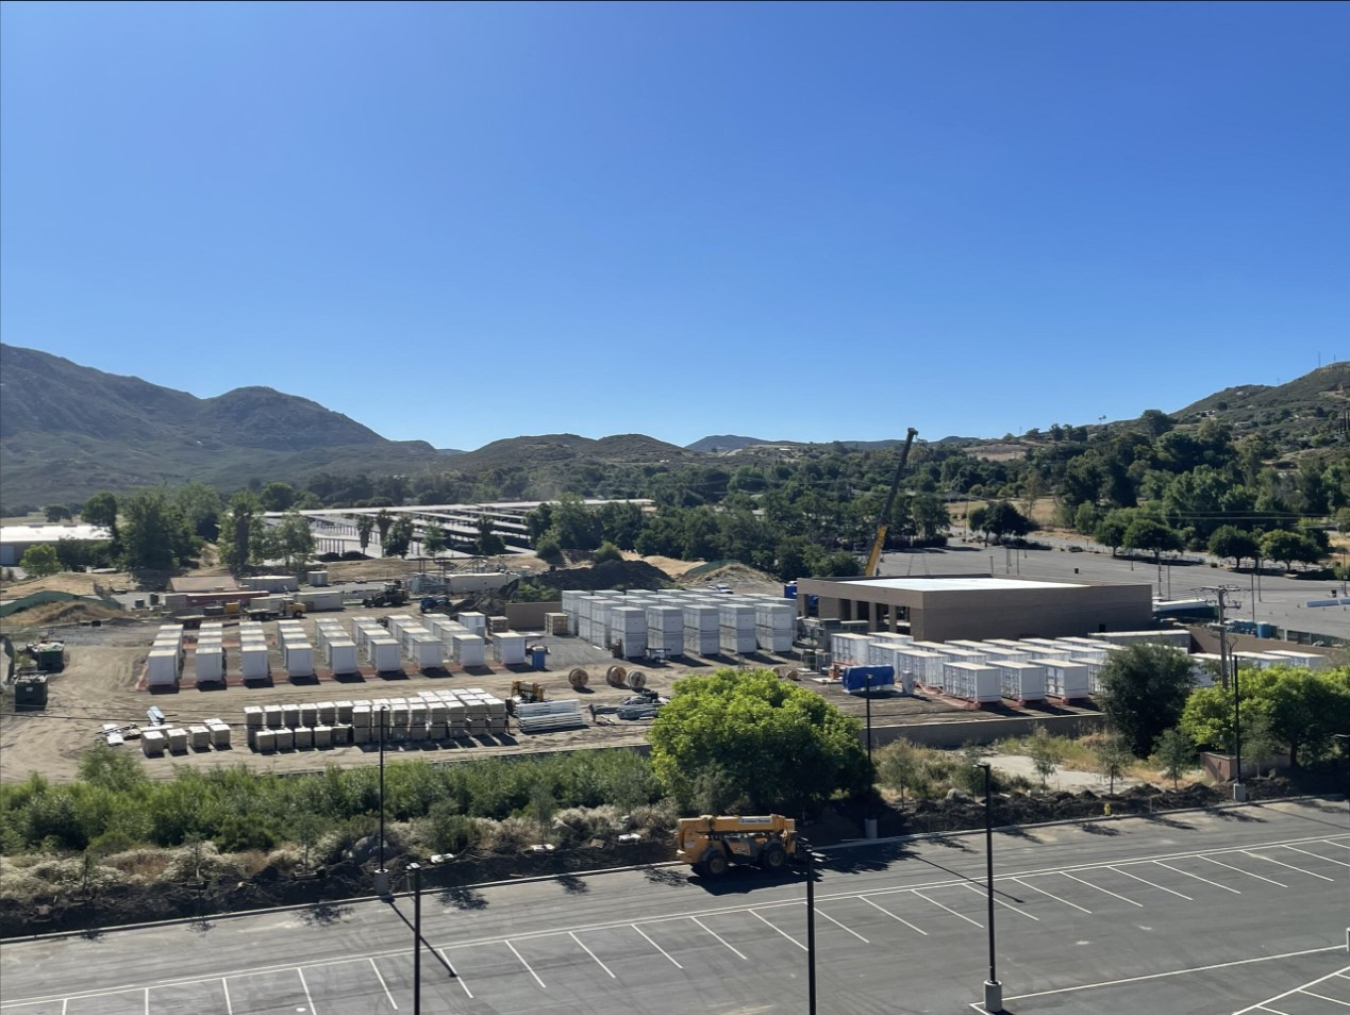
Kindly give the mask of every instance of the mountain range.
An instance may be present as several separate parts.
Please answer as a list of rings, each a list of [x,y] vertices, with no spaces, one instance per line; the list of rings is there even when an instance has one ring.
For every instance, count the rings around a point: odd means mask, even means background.
[[[264,387],[245,387],[206,399],[130,377],[108,374],[41,351],[0,344],[0,504],[7,510],[80,500],[95,492],[199,479],[232,490],[254,479],[298,481],[318,471],[380,475],[452,470],[469,476],[488,470],[677,463],[718,455],[812,445],[735,435],[710,435],[683,448],[639,433],[594,439],[568,434],[524,436],[495,441],[476,450],[438,449],[423,441],[390,441],[359,422],[312,401]],[[1173,414],[1183,424],[1214,415],[1242,428],[1261,427],[1278,443],[1297,442],[1305,434],[1333,430],[1350,410],[1350,364],[1338,362],[1278,387],[1252,385],[1220,391]],[[834,442],[850,449],[878,449],[900,444],[899,440]],[[989,442],[974,438],[948,437],[934,443],[962,446]]]

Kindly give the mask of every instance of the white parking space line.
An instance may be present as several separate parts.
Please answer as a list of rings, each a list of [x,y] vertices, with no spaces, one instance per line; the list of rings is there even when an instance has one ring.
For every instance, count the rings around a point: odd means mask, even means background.
[[[150,990],[147,986],[144,991],[144,1009],[145,1015],[150,1015]]]
[[[615,975],[592,951],[589,947],[587,947],[575,933],[569,931],[568,934],[593,960],[613,979],[618,979]]]
[[[1350,1008],[1350,1002],[1334,998],[1306,989],[1300,989],[1300,993],[1349,1008]]]
[[[665,950],[638,927],[634,924],[632,928],[678,968],[683,969],[682,965],[670,955]]]
[[[998,904],[1010,909],[1031,920],[1039,922],[1039,918],[1029,913],[1024,912],[1018,907],[1006,902],[995,895],[994,901]],[[987,889],[978,887],[971,884],[967,884],[963,886],[975,892],[982,897],[987,898]]]
[[[1350,965],[1308,982],[1233,1013],[1233,1015],[1244,1015],[1259,1010],[1277,1013],[1278,1009],[1271,1007],[1274,1003],[1298,993],[1310,993],[1309,988],[1314,987],[1337,976],[1343,976],[1350,971]],[[1337,951],[1342,950],[1344,946],[1339,945],[1330,948],[1316,949],[1312,951]],[[1302,953],[1292,953],[1293,955],[1308,954],[1307,951]],[[1272,958],[1281,958],[1293,956],[1275,956]]]
[[[757,912],[752,909],[747,911],[777,933],[804,951],[808,951],[807,946],[796,940],[796,939],[779,928]]]
[[[1272,1013],[1272,1015],[1288,1015],[1288,1013],[1282,1011],[1271,1007],[1267,1005],[1258,1005],[1256,1010]]]
[[[468,987],[459,970],[450,961],[445,948],[435,949],[435,950],[453,971],[453,977],[460,985],[469,999],[473,999],[474,996]]]
[[[928,936],[927,932],[882,907],[865,896],[859,896],[858,898],[884,914],[912,929],[924,936]]]
[[[233,1015],[232,1001],[231,1000],[226,979],[222,977],[221,984],[224,994],[226,1009],[226,1015]],[[63,1012],[64,1014],[64,1005]]]
[[[1344,951],[1344,944],[1273,955],[1260,956],[1220,963],[1135,976],[1113,980],[1096,982],[1004,997],[1004,1002],[1104,988],[1206,972],[1335,951]],[[1262,1006],[1257,1003],[1232,1015],[1244,1015]],[[1268,1004],[1295,992],[1291,990],[1261,1003]],[[1313,986],[1330,977],[1323,977],[1303,986]]]
[[[816,914],[833,923],[866,944],[871,944],[869,940],[851,929],[839,921],[823,911],[821,907],[817,906],[815,910]],[[804,901],[801,905],[805,905]]]
[[[1343,861],[1333,859],[1293,846],[1284,846],[1283,848],[1309,856],[1326,862],[1345,867],[1350,867],[1350,863]]]
[[[693,922],[722,943],[742,959],[748,961],[748,957],[733,946],[718,934],[695,917],[689,917]]]
[[[982,929],[983,925],[976,921],[940,903],[919,891],[914,890],[913,894],[957,917],[977,927]]]
[[[1149,881],[1145,879],[1108,865],[1107,869],[1111,870],[1117,873],[1188,901],[1195,901],[1192,897]]]
[[[398,1007],[393,996],[388,987],[386,982],[373,958],[369,958],[369,962],[388,998],[390,1005],[394,1010],[398,1010]]]
[[[1329,882],[1334,882],[1333,878],[1324,876],[1264,855],[1251,852],[1247,850],[1238,850],[1246,855],[1272,863]]]
[[[296,966],[296,971],[298,975],[307,1000],[308,1008],[311,1015],[317,1015],[317,1013],[306,981],[302,969]]]
[[[1288,886],[1282,883],[1261,875],[1250,872],[1243,869],[1206,856],[1202,856],[1198,858],[1204,860],[1210,863],[1236,872],[1241,873],[1253,878],[1264,881],[1282,888],[1287,888]]]
[[[1350,844],[1335,842],[1328,840],[1319,840],[1326,844],[1339,847],[1345,849],[1350,850]]]
[[[1053,894],[1018,878],[1012,878],[1015,882],[1023,887],[1039,893],[1091,916],[1092,911],[1074,903]]]
[[[1067,872],[1059,872],[1062,876],[1125,902],[1136,906],[1140,908],[1144,908],[1143,904],[1103,888],[1085,880],[1078,878]]]
[[[1241,896],[1242,892],[1225,885],[1218,883],[1160,861],[1153,861],[1158,865],[1174,872],[1203,882],[1212,886]]]
[[[509,940],[504,942],[507,946],[536,981],[539,985],[541,989],[547,989],[543,981]]]

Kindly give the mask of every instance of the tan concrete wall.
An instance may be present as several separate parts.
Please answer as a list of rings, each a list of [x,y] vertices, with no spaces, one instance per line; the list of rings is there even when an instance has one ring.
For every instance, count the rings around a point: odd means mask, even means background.
[[[544,614],[561,612],[561,601],[555,602],[519,603],[505,604],[505,614],[512,630],[544,630]]]

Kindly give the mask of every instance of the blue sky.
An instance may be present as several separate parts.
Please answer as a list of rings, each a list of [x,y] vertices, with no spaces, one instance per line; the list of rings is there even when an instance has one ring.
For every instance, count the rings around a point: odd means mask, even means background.
[[[310,397],[394,437],[468,449],[517,433],[646,433],[681,444],[713,432],[809,440],[987,434],[1175,409],[1228,384],[1285,382],[1350,351],[1350,4],[312,4],[5,4],[0,11],[0,320],[2,340],[206,396],[255,383]]]

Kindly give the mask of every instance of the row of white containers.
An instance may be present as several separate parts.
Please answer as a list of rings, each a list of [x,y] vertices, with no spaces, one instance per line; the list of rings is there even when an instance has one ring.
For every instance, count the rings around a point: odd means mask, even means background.
[[[1039,701],[1049,697],[1064,700],[1084,699],[1100,690],[1098,675],[1110,652],[1131,644],[1147,640],[1175,647],[1183,652],[1190,639],[1189,631],[1121,632],[1112,640],[1087,638],[959,640],[943,643],[918,642],[905,635],[884,633],[867,635],[840,633],[832,635],[830,645],[833,663],[840,665],[892,665],[898,683],[907,694],[918,684],[967,701],[990,704],[1006,697],[1021,702]],[[1198,686],[1211,683],[1210,669],[1202,664],[1204,657],[1195,656],[1194,678]]]
[[[245,707],[245,719],[249,745],[259,751],[379,743],[382,733],[386,743],[457,738],[507,732],[506,702],[476,687],[459,690],[426,691],[414,697],[373,700],[338,701]]]
[[[796,605],[776,597],[716,596],[698,592],[605,591],[594,593],[566,590],[562,594],[562,612],[567,618],[569,632],[606,649],[617,641],[625,658],[638,658],[648,655],[672,656],[683,653],[704,656],[721,652],[748,653],[760,649],[778,652],[790,650],[796,627]]]
[[[210,748],[228,748],[231,743],[231,729],[221,719],[207,719],[204,724],[193,725],[183,728],[146,729],[141,734],[142,753],[147,757],[159,756],[165,753],[184,753],[190,748],[201,751]]]
[[[159,627],[147,660],[147,683],[152,686],[171,686],[177,683],[181,675],[184,658],[184,637],[181,625],[166,624]]]

